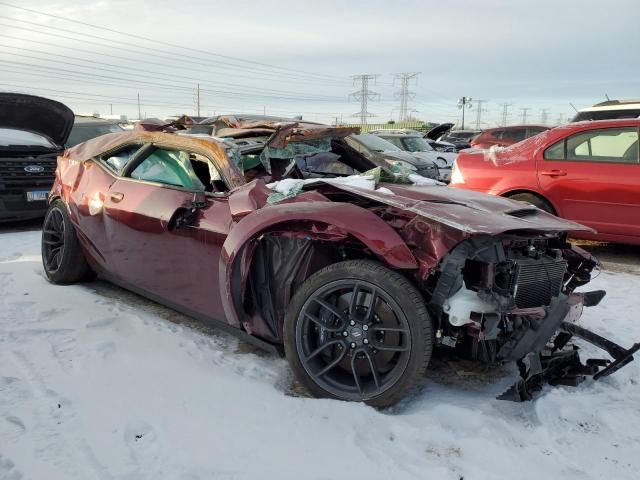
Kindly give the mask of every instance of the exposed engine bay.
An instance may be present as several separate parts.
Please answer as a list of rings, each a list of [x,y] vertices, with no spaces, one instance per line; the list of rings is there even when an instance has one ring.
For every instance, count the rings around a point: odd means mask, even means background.
[[[520,369],[521,379],[499,398],[518,401],[530,399],[533,392],[539,389],[544,381],[554,384],[577,385],[589,375],[599,378],[610,374],[632,360],[632,354],[640,348],[640,344],[635,344],[630,350],[625,350],[575,325],[584,307],[596,306],[605,295],[604,291],[574,293],[577,287],[587,284],[598,264],[588,253],[567,243],[559,237],[512,238],[472,238],[461,243],[441,262],[431,288],[431,298],[429,304],[438,320],[436,339],[441,346],[452,348],[465,357],[488,363],[515,361]],[[574,335],[605,349],[615,360],[588,359],[584,366],[580,361],[577,347],[566,345]]]

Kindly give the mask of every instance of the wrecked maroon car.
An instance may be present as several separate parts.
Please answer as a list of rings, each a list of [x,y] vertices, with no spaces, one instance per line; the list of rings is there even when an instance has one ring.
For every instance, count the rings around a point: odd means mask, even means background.
[[[591,255],[567,242],[567,232],[588,229],[519,202],[447,187],[378,167],[343,142],[354,130],[299,122],[243,121],[229,117],[210,133],[143,131],[105,135],[66,151],[59,161],[42,238],[44,272],[52,283],[66,284],[101,277],[197,319],[214,324],[268,350],[285,354],[297,379],[312,395],[366,403],[379,407],[395,404],[424,375],[434,348],[449,349],[482,362],[518,362],[522,378],[501,398],[525,400],[545,383],[574,385],[589,375],[599,379],[631,361],[640,344],[625,349],[578,326],[582,308],[597,305],[605,292],[575,293],[575,289],[588,283],[597,262]],[[613,360],[591,359],[583,364],[569,341],[578,336],[606,350]]]

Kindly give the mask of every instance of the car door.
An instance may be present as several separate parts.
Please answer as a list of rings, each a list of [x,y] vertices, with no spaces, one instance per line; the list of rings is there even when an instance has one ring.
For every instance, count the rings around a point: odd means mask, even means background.
[[[553,144],[540,153],[536,161],[538,178],[541,189],[554,204],[560,216],[588,225],[605,235],[640,237],[640,163],[638,151],[639,134],[637,126],[593,129],[576,133]]]
[[[112,246],[106,237],[103,210],[103,206],[109,189],[123,168],[143,145],[134,143],[120,146],[114,150],[107,152],[91,161],[81,163],[76,168],[83,170],[76,177],[74,188],[69,192],[74,200],[68,203],[78,234],[79,240],[82,244],[85,252],[91,262],[93,267],[99,271],[108,273],[114,263],[112,256]]]
[[[230,229],[231,219],[224,184],[210,159],[191,152],[148,146],[146,151],[136,157],[109,189],[105,203],[105,231],[113,252],[114,264],[111,269],[115,278],[126,286],[151,296],[164,303],[217,319],[224,319],[218,288],[218,265],[222,245]],[[196,162],[204,163],[205,168],[195,168]]]

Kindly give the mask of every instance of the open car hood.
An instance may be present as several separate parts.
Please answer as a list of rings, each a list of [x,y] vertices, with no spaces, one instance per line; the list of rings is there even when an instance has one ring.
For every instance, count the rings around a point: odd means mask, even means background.
[[[65,105],[56,101],[41,97],[23,94],[1,92],[0,97],[0,127],[4,128],[34,132],[48,138],[57,145],[63,146],[67,140],[74,123],[74,112]]]
[[[424,137],[433,140],[437,140],[448,132],[453,128],[454,124],[452,123],[443,123],[433,128],[426,133]]]
[[[471,191],[451,188],[444,186],[415,186],[381,183],[380,185],[392,191],[394,195],[382,193],[375,190],[368,190],[349,185],[331,184],[332,188],[340,189],[395,207],[406,210],[469,234],[485,234],[494,235],[502,233],[520,231],[532,231],[544,233],[554,233],[566,231],[594,231],[589,227],[554,216],[525,203]],[[306,189],[311,189],[311,184]]]

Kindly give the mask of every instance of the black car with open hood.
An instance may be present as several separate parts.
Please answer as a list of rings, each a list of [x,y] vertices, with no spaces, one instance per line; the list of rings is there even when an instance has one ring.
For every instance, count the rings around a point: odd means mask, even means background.
[[[65,105],[56,101],[36,96],[9,92],[0,92],[0,221],[22,220],[44,216],[47,206],[46,199],[53,183],[57,156],[62,152],[74,122],[74,113]]]
[[[443,123],[433,128],[426,133],[424,137],[431,145],[435,150],[444,151],[456,152],[471,147],[470,143],[472,139],[482,132],[479,130],[453,130],[454,123]]]

